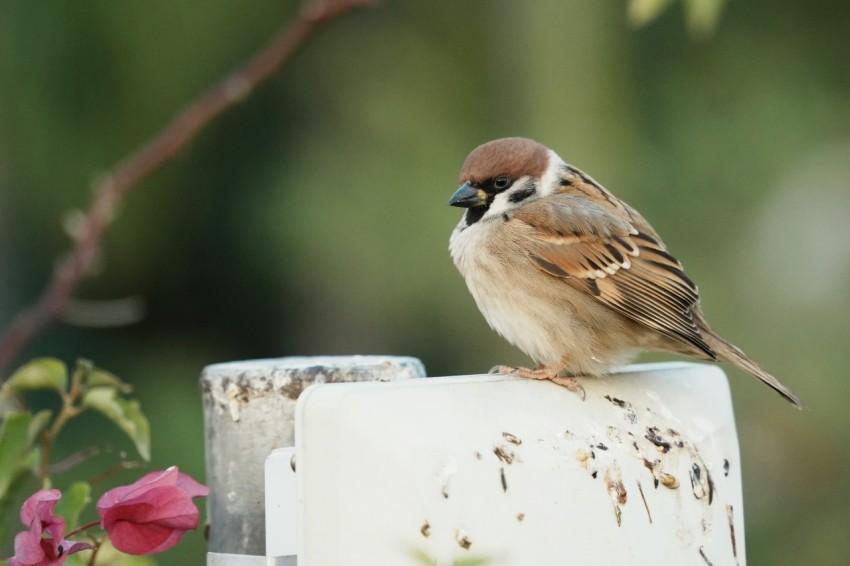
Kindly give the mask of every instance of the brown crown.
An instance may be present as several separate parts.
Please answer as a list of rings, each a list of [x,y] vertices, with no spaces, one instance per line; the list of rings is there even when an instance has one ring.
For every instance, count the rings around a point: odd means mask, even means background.
[[[533,140],[525,138],[513,137],[495,140],[484,144],[478,147],[471,152],[465,161],[460,174],[460,182],[480,183],[488,179],[494,178],[500,175],[506,175],[514,179],[527,175],[541,178],[548,164],[548,151],[546,147]]]

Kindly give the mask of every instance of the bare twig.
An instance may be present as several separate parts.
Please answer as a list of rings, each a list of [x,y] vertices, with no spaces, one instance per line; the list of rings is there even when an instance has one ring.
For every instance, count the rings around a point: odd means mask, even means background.
[[[125,460],[120,462],[111,468],[97,475],[88,481],[89,485],[93,486],[125,470],[144,467],[145,463],[143,462],[132,460]]]
[[[61,461],[49,465],[48,472],[48,476],[53,476],[67,472],[78,465],[92,458],[101,454],[101,448],[95,445],[91,445],[83,449],[72,454]]]
[[[312,0],[291,24],[284,29],[266,46],[235,71],[189,105],[169,124],[149,142],[120,162],[96,185],[94,197],[89,209],[83,217],[71,251],[58,268],[37,303],[25,309],[12,321],[0,340],[0,382],[11,364],[33,339],[61,316],[67,305],[72,292],[92,267],[101,238],[112,220],[117,207],[131,188],[163,164],[177,155],[202,129],[268,78],[300,48],[319,27],[355,7],[367,4],[369,0]]]

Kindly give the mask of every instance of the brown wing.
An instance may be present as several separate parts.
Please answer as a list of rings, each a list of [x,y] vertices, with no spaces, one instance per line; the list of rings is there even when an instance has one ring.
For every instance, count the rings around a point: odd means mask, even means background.
[[[682,265],[667,252],[664,245],[653,231],[637,213],[595,184],[616,206],[603,202],[599,204],[585,195],[571,194],[554,194],[523,206],[513,218],[533,227],[533,238],[528,247],[530,256],[543,271],[590,295],[629,318],[672,338],[692,345],[712,358],[717,356],[700,334],[694,316],[694,309],[699,299],[697,287],[684,273]]]

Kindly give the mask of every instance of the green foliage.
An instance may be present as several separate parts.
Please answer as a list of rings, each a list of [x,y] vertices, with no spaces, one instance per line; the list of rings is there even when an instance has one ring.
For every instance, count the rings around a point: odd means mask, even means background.
[[[413,559],[421,566],[449,566],[485,566],[490,563],[490,559],[484,557],[472,556],[454,559],[450,564],[446,563],[441,563],[436,559],[432,557],[426,552],[420,549],[415,548],[411,548],[410,553]]]
[[[112,566],[153,566],[157,563],[151,556],[134,556],[122,553],[116,550],[107,540],[100,549],[98,555],[98,564],[102,564]]]
[[[64,490],[61,498],[57,504],[55,509],[55,513],[63,517],[66,522],[66,527],[69,531],[75,529],[78,525],[79,515],[91,501],[91,487],[87,482],[81,481],[76,481]]]
[[[104,370],[97,368],[94,368],[87,374],[86,383],[90,388],[109,388],[119,393],[128,394],[132,392],[132,386],[123,381],[113,374]]]
[[[39,358],[24,365],[15,372],[3,386],[5,399],[39,390],[49,390],[59,395],[63,406],[58,413],[47,409],[32,411],[7,409],[0,419],[0,505],[5,505],[15,484],[27,473],[36,473],[43,488],[52,484],[48,474],[52,449],[60,433],[68,422],[86,410],[98,412],[111,421],[131,439],[141,457],[147,462],[150,458],[150,425],[138,401],[124,397],[132,388],[110,372],[97,368],[88,360],[79,360],[74,370],[69,384],[67,366],[56,358]],[[60,506],[70,525],[74,524],[80,511],[89,501],[90,488],[84,481],[72,484]]]
[[[53,416],[53,411],[45,409],[32,414],[27,433],[27,443],[30,445],[34,445],[42,432],[46,429]]]
[[[635,25],[640,26],[648,24],[658,17],[662,12],[672,4],[673,0],[630,0],[628,7],[628,13],[630,21]]]
[[[150,458],[150,427],[147,419],[141,410],[138,401],[125,399],[119,395],[119,391],[114,387],[108,386],[90,388],[83,396],[82,407],[94,410],[104,415],[125,432],[134,443],[141,457],[147,462]]]
[[[18,411],[7,411],[0,422],[0,502],[4,501],[9,495],[11,489],[20,477],[31,469],[37,457],[37,449],[31,445],[31,432],[34,419],[30,413]]]
[[[0,394],[4,395],[15,394],[19,395],[31,391],[45,389],[49,389],[60,393],[66,391],[68,379],[67,367],[63,362],[54,358],[38,358],[26,364],[13,373],[0,389]]]
[[[726,0],[681,0],[684,7],[686,21],[688,29],[695,38],[703,38],[710,34],[716,27]],[[628,7],[629,18],[633,25],[640,26],[646,25],[658,18],[675,0],[630,0]]]
[[[53,486],[53,480],[50,476],[53,450],[62,431],[68,423],[86,411],[93,411],[104,416],[131,439],[141,457],[147,462],[150,458],[150,426],[138,400],[126,397],[132,390],[131,386],[113,374],[97,367],[88,360],[78,360],[69,380],[67,367],[60,360],[53,358],[39,358],[24,365],[12,374],[3,387],[3,397],[9,407],[12,400],[16,406],[24,407],[24,396],[37,390],[49,390],[61,398],[60,410],[14,410],[6,408],[0,420],[0,513],[7,514],[15,488],[26,475],[36,475],[42,488]],[[91,484],[85,481],[75,481],[64,488],[54,512],[65,519],[67,531],[71,532],[78,527],[80,516],[92,501]],[[127,556],[106,544],[98,549],[97,562],[127,566],[148,566],[155,563],[148,557]],[[68,470],[99,451],[80,451],[61,463],[61,469]],[[80,566],[87,563],[80,554],[69,556],[66,564]],[[127,466],[123,461],[121,466],[98,475],[107,475],[116,469]]]

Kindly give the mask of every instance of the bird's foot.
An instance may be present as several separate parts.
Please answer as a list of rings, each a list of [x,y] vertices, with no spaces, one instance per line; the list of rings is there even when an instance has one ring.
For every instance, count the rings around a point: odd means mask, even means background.
[[[513,375],[529,379],[538,380],[547,380],[562,386],[571,391],[579,394],[583,402],[586,397],[585,390],[577,380],[573,377],[563,375],[553,369],[543,366],[533,369],[521,367],[514,367],[503,365],[496,365],[487,373],[494,374]]]

